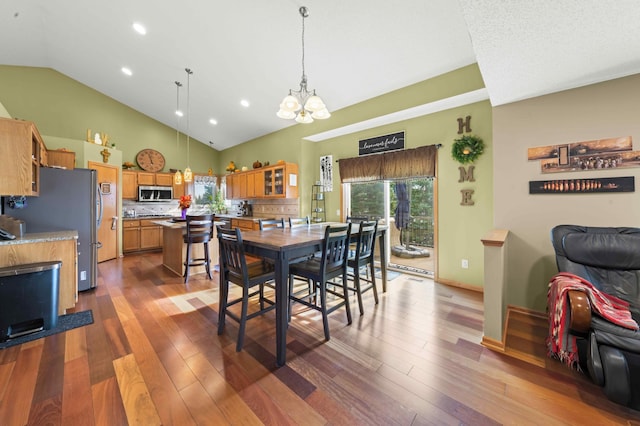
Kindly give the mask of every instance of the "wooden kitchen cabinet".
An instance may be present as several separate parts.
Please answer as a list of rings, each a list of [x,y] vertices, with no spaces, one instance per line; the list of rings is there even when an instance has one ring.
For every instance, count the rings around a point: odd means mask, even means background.
[[[60,167],[71,170],[75,168],[75,152],[60,150],[47,150],[48,166],[51,167]]]
[[[230,174],[226,176],[226,198],[230,200],[232,199],[236,199],[240,198],[238,184],[237,185],[238,179],[237,181],[238,174]]]
[[[151,172],[137,172],[137,184],[140,185],[156,185],[156,174]]]
[[[231,218],[231,228],[239,228],[242,230],[259,230],[259,222],[253,219],[237,218]]]
[[[263,176],[264,180],[263,187],[263,196],[267,198],[298,198],[298,168],[297,164],[289,163],[283,163],[263,169]]]
[[[137,172],[128,170],[122,170],[122,199],[129,199],[133,200],[137,199]]]
[[[162,186],[173,186],[173,174],[167,173],[156,173],[155,176],[155,185]]]
[[[143,219],[139,220],[125,220],[123,223],[123,252],[132,252],[162,248],[162,242],[163,238],[162,231],[162,226],[155,224],[153,219]]]
[[[28,121],[0,118],[0,195],[14,195],[37,196],[39,192],[39,174],[44,143],[34,123]]]

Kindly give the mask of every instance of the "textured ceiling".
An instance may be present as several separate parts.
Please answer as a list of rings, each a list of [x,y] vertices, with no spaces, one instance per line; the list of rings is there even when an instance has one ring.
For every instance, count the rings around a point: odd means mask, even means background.
[[[298,88],[301,74],[301,19],[297,8],[307,6],[311,16],[305,21],[306,69],[310,88],[318,90],[331,112],[478,61],[493,106],[640,72],[640,2],[633,0],[543,0],[529,1],[467,0],[404,0],[396,3],[383,0],[245,0],[241,1],[195,0],[180,3],[166,0],[122,0],[102,1],[70,0],[1,0],[0,5],[1,64],[50,67],[175,129],[176,79],[185,85],[181,91],[182,109],[186,109],[186,67],[191,67],[189,135],[220,150],[295,124],[275,116],[280,101],[289,90]],[[134,20],[145,24],[148,34],[142,37],[132,30]],[[127,77],[120,72],[122,65],[133,69],[133,76]],[[239,105],[243,97],[252,103],[248,109]],[[219,121],[215,127],[209,123],[210,117]]]

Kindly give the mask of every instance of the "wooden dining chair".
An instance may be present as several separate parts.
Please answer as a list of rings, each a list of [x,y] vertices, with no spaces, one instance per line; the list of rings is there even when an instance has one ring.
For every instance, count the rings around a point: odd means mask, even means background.
[[[328,319],[328,314],[345,305],[348,325],[352,323],[352,319],[349,302],[347,283],[347,270],[348,248],[351,229],[351,224],[328,226],[325,231],[322,247],[321,257],[316,257],[290,265],[289,286],[289,318],[291,315],[293,302],[297,302],[322,313],[323,325],[325,338],[328,342],[330,338]],[[312,287],[303,294],[293,292],[293,281],[296,277],[312,280]],[[341,300],[329,307],[327,299],[327,293]],[[340,285],[336,284],[329,281],[339,277],[343,280]],[[338,291],[342,286],[342,292]]]
[[[360,315],[363,315],[363,309],[362,294],[373,289],[375,304],[379,303],[378,295],[375,278],[374,253],[378,221],[364,221],[360,223],[355,250],[351,252],[347,262],[349,268],[348,273],[349,281],[354,285],[347,288],[356,294],[358,302]],[[366,272],[366,277],[361,276],[361,271],[364,267]],[[366,285],[362,285],[363,281]]]
[[[296,227],[303,226],[307,226],[310,224],[310,220],[309,216],[304,216],[306,217],[293,218],[289,217],[289,225],[291,228]]]
[[[239,328],[236,347],[236,351],[240,351],[243,347],[246,324],[248,320],[265,313],[275,308],[275,302],[265,297],[264,291],[266,287],[274,289],[275,274],[273,264],[266,262],[256,262],[248,264],[245,255],[240,228],[228,229],[217,227],[217,232],[219,243],[220,263],[220,299],[218,329],[219,336],[224,332],[226,315],[239,323]],[[229,282],[242,287],[242,296],[229,301]],[[259,295],[259,309],[248,314],[249,299]],[[228,308],[239,303],[241,304],[239,316]]]
[[[285,226],[284,218],[280,218],[282,219],[260,219],[259,222],[259,228],[260,230],[271,229],[280,228],[284,228]]]
[[[190,267],[205,265],[208,278],[212,279],[210,267],[210,260],[208,244],[212,237],[213,231],[213,214],[206,214],[204,215],[186,215],[186,232],[184,235],[184,241],[187,245],[184,263],[184,283],[188,283]],[[204,252],[202,257],[192,258],[193,249],[192,245],[202,243]]]

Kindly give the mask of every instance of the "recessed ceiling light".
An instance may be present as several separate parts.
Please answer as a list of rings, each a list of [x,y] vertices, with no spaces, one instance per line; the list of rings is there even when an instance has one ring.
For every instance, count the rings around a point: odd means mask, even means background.
[[[146,29],[143,25],[138,22],[136,22],[132,24],[135,31],[142,35],[146,35]]]
[[[215,125],[219,124],[218,123],[216,119],[212,118],[209,120],[210,124]]]
[[[122,67],[121,70],[124,74],[128,76],[132,76],[132,72],[131,69],[130,69],[126,67]]]
[[[240,102],[240,104],[244,107],[249,107],[250,105],[249,101],[244,99],[243,98]]]

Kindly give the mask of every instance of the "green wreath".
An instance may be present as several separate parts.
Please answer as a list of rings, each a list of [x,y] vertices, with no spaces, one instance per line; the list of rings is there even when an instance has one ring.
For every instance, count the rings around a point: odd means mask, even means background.
[[[464,135],[459,139],[455,139],[452,148],[452,157],[461,164],[471,163],[484,152],[484,143],[480,137],[469,135]]]

